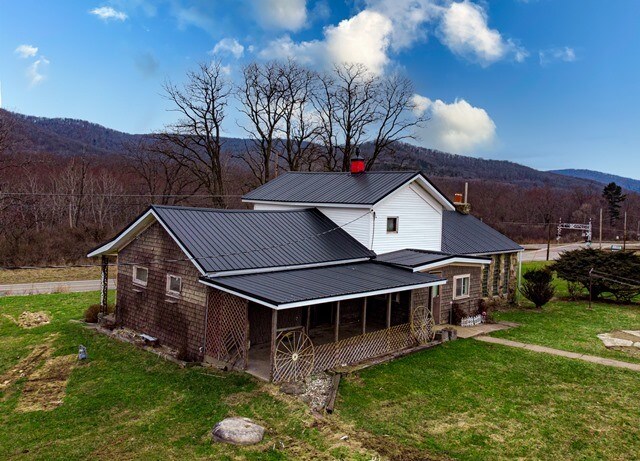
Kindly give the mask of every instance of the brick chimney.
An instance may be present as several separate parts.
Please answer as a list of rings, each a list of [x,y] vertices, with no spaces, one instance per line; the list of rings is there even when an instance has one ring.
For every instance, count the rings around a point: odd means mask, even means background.
[[[454,206],[459,213],[465,214],[469,214],[471,210],[471,205],[469,204],[467,199],[468,195],[468,183],[465,183],[464,195],[461,193],[456,193],[454,196]]]
[[[355,155],[351,158],[350,165],[350,171],[352,175],[358,175],[364,173],[365,169],[365,163],[364,158],[360,154],[360,150],[357,146],[355,150]]]

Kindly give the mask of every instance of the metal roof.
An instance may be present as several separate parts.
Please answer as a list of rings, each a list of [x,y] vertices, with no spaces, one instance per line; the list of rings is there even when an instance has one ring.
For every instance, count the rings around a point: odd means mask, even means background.
[[[285,211],[224,210],[203,208],[152,206],[152,210],[191,256],[196,259],[206,273],[317,264],[369,258],[374,254],[316,209],[306,209]]]
[[[449,264],[487,264],[491,260],[478,256],[456,255],[433,251],[414,249],[404,249],[376,256],[376,261],[384,264],[388,264],[408,269],[419,270],[425,270],[438,267]]]
[[[442,193],[419,171],[369,171],[361,174],[353,175],[347,172],[288,172],[274,179],[243,196],[243,201],[254,202],[276,202],[318,204],[342,204],[372,206],[414,178],[419,177],[434,190],[439,199],[448,202]]]
[[[485,254],[521,251],[522,247],[504,235],[473,216],[460,213],[456,211],[444,211],[443,216],[442,244],[441,248],[443,252],[460,255],[469,254]]]
[[[245,298],[276,308],[287,308],[353,298],[400,291],[444,283],[444,279],[430,274],[413,272],[387,265],[370,262],[265,273],[210,278],[205,276],[199,279],[204,283]]]

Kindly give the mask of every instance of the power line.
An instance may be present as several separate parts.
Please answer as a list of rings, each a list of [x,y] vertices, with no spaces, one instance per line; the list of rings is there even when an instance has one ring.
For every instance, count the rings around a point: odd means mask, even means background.
[[[187,261],[192,262],[207,259],[212,259],[243,255],[272,250],[295,244],[301,243],[310,239],[317,238],[343,228],[364,217],[374,212],[371,210],[343,224],[334,227],[322,232],[306,236],[302,238],[266,247],[223,254],[173,259],[158,259],[144,262],[144,264],[157,264],[164,263],[183,262]],[[57,265],[35,266],[22,266],[0,267],[0,270],[26,270],[49,269],[78,268],[101,267],[101,264],[76,264],[74,265]],[[140,261],[133,263],[111,263],[107,265],[114,267],[140,265]]]
[[[156,198],[189,198],[193,197],[196,198],[200,197],[209,198],[234,198],[243,197],[243,195],[226,195],[204,194],[104,194],[82,193],[41,193],[19,192],[4,192],[0,191],[0,196],[23,196],[46,197],[89,197],[124,198],[133,197]]]

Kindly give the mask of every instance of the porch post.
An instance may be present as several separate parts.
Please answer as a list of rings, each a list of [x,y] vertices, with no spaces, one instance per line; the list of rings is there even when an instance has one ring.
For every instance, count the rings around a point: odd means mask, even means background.
[[[108,256],[102,254],[101,259],[101,285],[100,312],[103,316],[108,314],[108,309]]]
[[[270,357],[270,379],[272,382],[274,375],[274,365],[275,353],[277,330],[277,315],[278,311],[276,309],[272,309],[271,328],[271,334]]]
[[[362,334],[364,335],[366,332],[366,325],[367,305],[367,297],[365,297],[363,301],[362,312]]]
[[[392,299],[392,295],[390,292],[388,295],[387,303],[386,322],[386,328],[389,329],[391,325],[391,313]]]
[[[340,313],[340,301],[337,301],[336,304],[335,322],[334,327],[334,342],[338,342],[339,338],[339,333]]]
[[[307,306],[306,313],[306,332],[307,336],[309,334],[310,326],[310,316],[311,306]]]

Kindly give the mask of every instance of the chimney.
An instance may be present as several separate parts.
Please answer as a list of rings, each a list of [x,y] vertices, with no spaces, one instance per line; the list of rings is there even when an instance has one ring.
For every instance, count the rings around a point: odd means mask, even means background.
[[[350,171],[352,175],[356,175],[364,173],[365,169],[365,165],[364,158],[360,154],[360,150],[357,146],[355,150],[355,155],[351,158],[350,167]]]
[[[465,214],[469,214],[471,210],[471,207],[467,200],[468,194],[468,183],[465,183],[464,195],[461,193],[456,193],[454,196],[454,206],[459,213]]]

